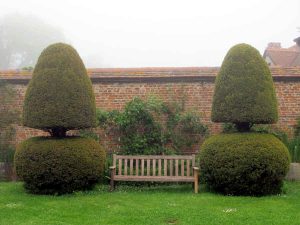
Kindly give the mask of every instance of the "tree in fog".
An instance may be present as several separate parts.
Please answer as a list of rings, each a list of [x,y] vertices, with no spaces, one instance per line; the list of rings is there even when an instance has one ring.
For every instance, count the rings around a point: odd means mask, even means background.
[[[14,14],[10,14],[0,18],[0,69],[6,69],[21,68],[25,67],[34,66],[37,60],[37,58],[43,49],[50,44],[55,42],[64,41],[64,36],[61,30],[53,26],[46,23],[41,19],[31,15]]]

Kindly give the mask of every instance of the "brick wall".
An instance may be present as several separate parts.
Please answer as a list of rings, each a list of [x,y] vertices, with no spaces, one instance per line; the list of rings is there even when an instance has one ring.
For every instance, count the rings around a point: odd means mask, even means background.
[[[122,109],[126,103],[136,96],[144,98],[150,95],[157,96],[167,101],[178,101],[185,95],[185,105],[187,109],[193,109],[201,112],[203,120],[209,127],[211,133],[216,133],[220,131],[220,124],[215,124],[210,121],[210,115],[212,99],[214,88],[214,80],[219,68],[212,67],[208,68],[195,67],[193,68],[146,68],[124,69],[89,69],[88,72],[92,80],[95,94],[97,107],[108,110],[115,109]],[[300,114],[300,67],[282,68],[281,67],[271,68],[275,85],[279,106],[279,122],[275,125],[292,135],[296,119]],[[0,71],[0,79],[4,79],[12,84],[17,93],[16,98],[13,102],[15,108],[21,110],[27,85],[30,79],[30,73],[26,72],[10,71]],[[45,133],[18,125],[16,136],[16,144],[29,137],[39,135],[44,135]],[[106,136],[99,130],[102,143],[108,151],[115,151],[118,149],[117,140]],[[195,146],[188,153],[196,151],[200,146]]]

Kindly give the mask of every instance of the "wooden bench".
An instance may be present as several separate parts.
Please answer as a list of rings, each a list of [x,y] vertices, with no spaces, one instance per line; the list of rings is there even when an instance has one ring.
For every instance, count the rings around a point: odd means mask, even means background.
[[[195,155],[178,155],[174,156],[166,155],[119,155],[113,154],[113,166],[110,167],[111,180],[110,184],[111,188],[111,192],[115,186],[115,181],[139,181],[162,182],[190,182],[194,183],[194,189],[195,193],[198,193],[198,180],[199,168],[195,166]]]

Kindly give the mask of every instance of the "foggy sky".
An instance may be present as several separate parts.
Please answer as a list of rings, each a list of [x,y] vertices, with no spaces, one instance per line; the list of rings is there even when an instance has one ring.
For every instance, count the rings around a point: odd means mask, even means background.
[[[281,42],[283,47],[289,47],[294,44],[292,40],[300,35],[297,29],[300,25],[300,0],[274,0],[270,1],[254,0],[218,0],[201,1],[197,0],[103,0],[53,0],[49,1],[33,0],[0,0],[0,17],[10,13],[32,14],[42,19],[47,23],[60,28],[63,32],[68,42],[75,47],[83,59],[87,67],[148,67],[171,66],[220,66],[225,55],[229,48],[238,43],[248,43],[255,47],[262,53],[269,42]]]

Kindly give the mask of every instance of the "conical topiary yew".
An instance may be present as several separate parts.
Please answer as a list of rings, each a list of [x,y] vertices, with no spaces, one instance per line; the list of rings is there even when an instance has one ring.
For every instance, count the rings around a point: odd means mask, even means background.
[[[269,124],[278,121],[277,103],[275,91],[271,74],[267,64],[256,49],[247,44],[238,44],[230,49],[225,58],[216,79],[215,86],[212,109],[212,115],[211,117],[213,122],[229,122],[234,123],[239,130],[249,130],[252,124]]]
[[[84,65],[80,57],[74,48],[69,45],[61,43],[57,43],[49,46],[41,53],[25,96],[24,108],[23,113],[24,125],[30,127],[48,131],[52,137],[37,137],[26,140],[18,145],[14,158],[15,167],[18,177],[24,181],[24,187],[30,192],[36,194],[60,194],[71,193],[78,190],[84,190],[92,188],[101,178],[104,170],[106,155],[105,151],[98,142],[92,139],[72,136],[66,137],[66,131],[73,129],[78,129],[92,127],[96,125],[96,108],[94,95],[91,82],[88,76]]]
[[[24,125],[33,128],[45,130],[49,131],[52,136],[65,136],[66,131],[72,129],[78,129],[92,127],[96,126],[96,112],[95,99],[91,82],[89,78],[85,67],[80,57],[74,48],[68,44],[58,43],[49,46],[42,52],[35,67],[32,78],[29,84],[24,103],[23,114],[23,121]]]
[[[289,168],[290,158],[287,147],[278,139],[272,135],[268,134],[260,134],[253,132],[245,132],[250,130],[251,126],[256,123],[266,124],[276,122],[278,118],[277,105],[276,97],[271,74],[267,65],[256,49],[246,44],[238,44],[230,49],[225,58],[216,80],[215,87],[212,110],[212,120],[215,122],[229,122],[234,123],[237,129],[242,133],[220,134],[209,138],[203,143],[199,155],[200,169],[203,179],[209,187],[218,192],[233,195],[253,195],[257,196],[280,193],[282,188],[284,178]]]

